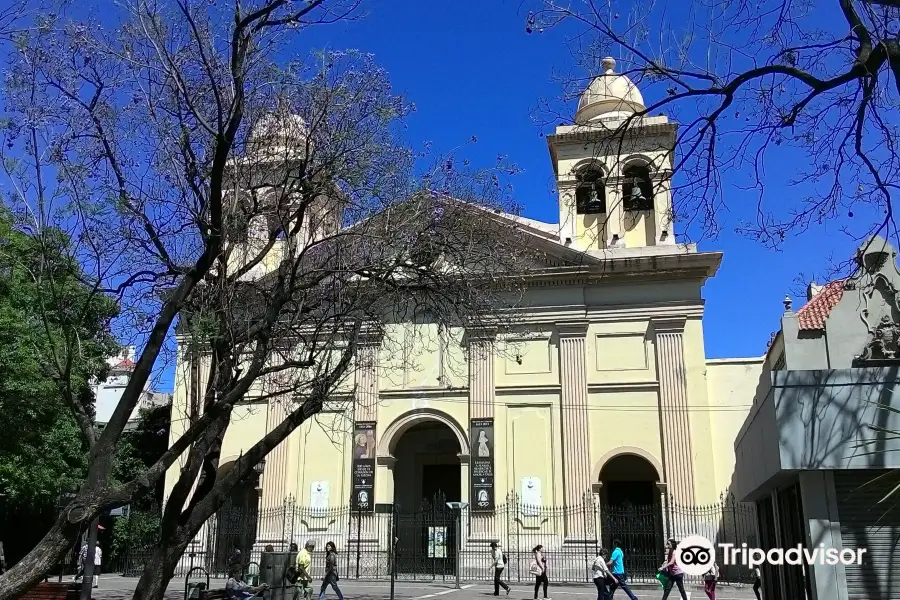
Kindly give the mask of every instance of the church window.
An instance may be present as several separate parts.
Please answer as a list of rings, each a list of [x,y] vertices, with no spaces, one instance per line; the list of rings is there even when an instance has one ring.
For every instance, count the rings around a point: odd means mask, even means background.
[[[605,184],[602,178],[602,173],[598,170],[591,169],[583,172],[578,176],[578,184],[576,188],[576,210],[578,214],[597,214],[606,213],[605,188]]]
[[[622,191],[624,200],[624,209],[627,211],[638,211],[653,210],[653,189],[649,169],[645,166],[639,166],[633,165],[625,168],[623,175]]]

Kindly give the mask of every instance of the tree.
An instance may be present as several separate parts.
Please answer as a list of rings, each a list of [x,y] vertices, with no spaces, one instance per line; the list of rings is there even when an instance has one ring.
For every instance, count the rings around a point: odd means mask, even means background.
[[[171,419],[171,404],[142,408],[135,426],[123,432],[122,440],[117,450],[115,470],[115,479],[119,482],[126,482],[138,476],[162,457],[168,448]],[[123,552],[139,548],[155,541],[159,533],[160,507],[163,501],[164,481],[159,480],[153,493],[149,493],[131,503],[127,515],[116,519],[113,525],[111,555],[121,556]]]
[[[675,12],[664,2],[642,2],[627,6],[592,0],[576,4],[535,0],[526,27],[530,33],[556,27],[570,35],[590,77],[602,74],[601,57],[616,55],[622,72],[628,75],[653,101],[619,126],[610,143],[621,143],[629,126],[640,118],[666,112],[680,121],[675,177],[676,216],[684,223],[699,225],[707,234],[718,232],[722,210],[728,207],[723,179],[758,192],[757,220],[740,224],[740,231],[774,248],[790,234],[847,216],[841,228],[858,239],[877,232],[887,237],[896,235],[893,201],[896,197],[900,159],[897,152],[897,108],[900,101],[900,12],[895,3],[869,0],[826,0],[806,4],[781,0],[721,2],[696,1]],[[766,167],[787,159],[797,170],[787,189],[767,182]],[[567,75],[570,92],[580,92],[586,85],[586,79]]]
[[[117,312],[116,304],[104,296],[92,296],[80,267],[67,254],[69,240],[59,230],[47,229],[39,239],[22,230],[8,210],[0,206],[0,410],[8,430],[16,433],[0,438],[0,492],[4,497],[5,531],[14,533],[6,539],[7,557],[16,557],[22,549],[16,542],[30,538],[12,525],[27,519],[29,530],[40,532],[48,515],[54,512],[60,490],[81,484],[85,471],[86,453],[77,426],[61,397],[60,377],[68,377],[74,391],[88,407],[92,406],[91,380],[104,376],[107,367],[105,358],[117,348],[109,330],[110,322]],[[79,338],[79,352],[71,354],[71,365],[45,361],[73,337]]]
[[[160,598],[185,548],[238,482],[294,429],[329,405],[352,406],[357,394],[340,391],[360,363],[359,344],[376,337],[389,347],[399,342],[390,323],[427,315],[441,326],[495,329],[508,326],[517,297],[525,256],[515,228],[495,216],[507,203],[502,178],[509,166],[474,172],[448,155],[422,177],[415,177],[416,156],[401,143],[398,126],[411,107],[391,90],[386,74],[366,54],[331,52],[306,60],[292,57],[286,43],[297,29],[341,19],[355,8],[355,2],[261,0],[229,6],[137,0],[118,15],[103,15],[110,29],[47,17],[16,38],[4,96],[10,114],[3,142],[24,157],[27,168],[7,171],[39,232],[51,223],[65,227],[77,244],[71,255],[95,278],[97,292],[116,298],[123,309],[119,323],[135,330],[142,347],[128,385],[107,426],[97,432],[80,397],[66,389],[63,395],[90,450],[87,478],[78,495],[34,551],[0,578],[0,598],[14,597],[48,570],[81,527],[103,512],[147,494],[173,464],[181,470],[162,513],[160,541],[137,587],[136,598]],[[123,441],[125,426],[154,368],[163,361],[177,331],[183,365],[188,356],[207,374],[193,382],[187,425],[161,457],[128,481],[116,482],[112,457]],[[286,417],[224,474],[218,471],[219,451],[234,405],[247,397],[279,399]]]

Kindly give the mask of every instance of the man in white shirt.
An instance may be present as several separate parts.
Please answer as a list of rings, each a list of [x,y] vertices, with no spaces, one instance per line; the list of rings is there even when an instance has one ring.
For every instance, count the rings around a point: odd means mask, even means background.
[[[506,565],[506,557],[498,543],[492,542],[490,545],[491,549],[492,565],[494,572],[494,596],[499,596],[499,591],[502,586],[508,596],[510,592],[510,588],[508,584],[501,580],[502,573]]]

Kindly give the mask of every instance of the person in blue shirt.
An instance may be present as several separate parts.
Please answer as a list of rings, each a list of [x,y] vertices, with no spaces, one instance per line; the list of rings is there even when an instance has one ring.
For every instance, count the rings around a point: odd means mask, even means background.
[[[609,586],[610,592],[608,597],[612,598],[618,588],[622,588],[630,600],[638,600],[627,584],[627,575],[624,566],[624,555],[621,546],[620,540],[616,539],[613,542],[613,550],[607,563],[616,581]]]

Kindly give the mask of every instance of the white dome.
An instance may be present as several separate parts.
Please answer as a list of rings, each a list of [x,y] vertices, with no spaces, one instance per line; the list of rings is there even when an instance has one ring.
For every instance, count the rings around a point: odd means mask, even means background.
[[[255,150],[266,148],[276,149],[291,148],[297,148],[305,146],[308,133],[308,127],[304,119],[298,115],[280,111],[264,114],[251,129],[247,143]]]
[[[615,73],[615,59],[608,57],[601,62],[604,73],[594,79],[581,95],[575,118],[576,123],[583,124],[597,120],[611,118],[623,118],[636,112],[645,109],[643,98],[637,87],[627,76]]]

